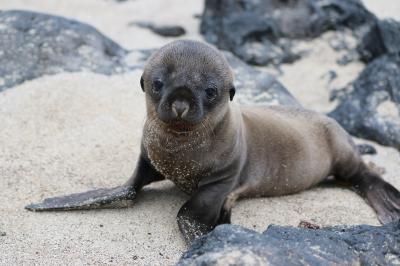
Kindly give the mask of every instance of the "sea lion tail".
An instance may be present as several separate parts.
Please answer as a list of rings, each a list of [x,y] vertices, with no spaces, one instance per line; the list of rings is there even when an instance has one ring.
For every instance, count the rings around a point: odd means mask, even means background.
[[[353,183],[353,186],[360,195],[364,197],[374,210],[376,211],[379,221],[383,224],[398,220],[400,219],[400,192],[393,186],[385,181],[377,174],[370,171],[366,171],[349,180]]]
[[[124,185],[108,189],[100,189],[58,197],[48,198],[39,203],[30,204],[24,207],[28,210],[40,212],[41,211],[57,211],[80,210],[107,208],[126,207],[130,206],[136,195],[135,189],[132,186]]]

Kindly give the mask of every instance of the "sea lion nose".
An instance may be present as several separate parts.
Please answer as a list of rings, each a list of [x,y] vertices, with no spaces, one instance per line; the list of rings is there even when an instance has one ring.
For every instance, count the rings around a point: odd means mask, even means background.
[[[189,106],[188,102],[180,100],[175,100],[172,104],[172,111],[176,118],[177,117],[185,118],[189,110]]]

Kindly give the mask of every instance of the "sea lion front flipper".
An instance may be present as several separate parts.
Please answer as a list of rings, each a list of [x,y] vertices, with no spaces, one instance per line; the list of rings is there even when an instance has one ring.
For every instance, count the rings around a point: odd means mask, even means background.
[[[394,187],[390,184],[383,180],[380,176],[372,172],[368,172],[362,175],[362,179],[359,180],[358,184],[354,186],[359,193],[366,199],[371,206],[376,211],[379,221],[383,224],[398,220],[400,219],[400,192]]]
[[[137,193],[146,185],[156,181],[163,180],[164,178],[151,164],[142,150],[142,152],[137,163],[135,171],[131,178],[124,185],[113,188],[105,189],[100,189],[58,197],[49,198],[40,203],[27,205],[25,209],[32,211],[58,211],[79,210],[88,209],[111,208],[126,207],[130,206]]]
[[[224,202],[229,193],[230,184],[225,182],[215,183],[201,186],[192,196],[181,208],[178,213],[177,218],[178,225],[186,244],[190,245],[193,241],[195,239],[213,230],[218,224],[225,223],[230,223],[230,209],[225,209]],[[225,216],[227,217],[220,217]]]
[[[58,197],[48,198],[39,203],[26,205],[25,209],[32,211],[56,211],[79,210],[90,209],[107,208],[128,207],[136,195],[135,189],[131,186],[120,186],[109,189],[100,189]]]

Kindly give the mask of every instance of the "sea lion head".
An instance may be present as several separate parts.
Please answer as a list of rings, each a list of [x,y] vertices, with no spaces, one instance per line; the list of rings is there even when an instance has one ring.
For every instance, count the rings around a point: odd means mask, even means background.
[[[233,84],[233,75],[228,63],[222,54],[214,48],[204,43],[196,41],[181,40],[175,41],[162,47],[149,58],[140,81],[142,90],[146,93],[146,101],[148,116],[160,120],[170,128],[176,131],[188,131],[194,128],[205,120],[212,120],[213,124],[226,113],[229,100],[232,100],[235,92]]]

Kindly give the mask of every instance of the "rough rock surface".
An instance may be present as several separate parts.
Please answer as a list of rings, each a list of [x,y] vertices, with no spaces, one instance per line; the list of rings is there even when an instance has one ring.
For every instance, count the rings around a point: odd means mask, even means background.
[[[336,95],[334,98],[338,98],[340,103],[329,115],[338,121],[350,134],[375,141],[383,145],[392,146],[400,150],[400,58],[391,56],[384,55],[370,63],[362,72],[354,83],[347,88],[342,90],[343,94]]]
[[[260,71],[255,68],[248,65],[229,52],[223,52],[230,65],[235,75],[236,101],[243,105],[284,105],[301,106],[298,102],[290,93],[273,75]]]
[[[358,52],[360,53],[361,59],[365,62],[369,62],[381,56],[381,55],[388,54],[392,56],[400,56],[400,22],[396,21],[392,19],[382,20],[378,21],[372,26],[367,34],[365,34],[362,40],[358,46]]]
[[[195,241],[188,251],[184,253],[177,265],[398,265],[400,261],[400,221],[378,227],[366,225],[348,227],[332,227],[320,229],[310,229],[276,226],[272,225],[262,234],[239,226],[231,225],[221,225],[207,235]]]
[[[108,75],[119,72],[124,68],[123,57],[127,52],[116,43],[103,35],[93,27],[83,23],[57,16],[25,11],[0,11],[0,91],[46,74],[54,74],[63,71],[72,72],[86,70]]]
[[[222,49],[229,50],[248,63],[260,65],[285,63],[294,61],[301,57],[301,52],[293,50],[292,39],[314,38],[328,30],[336,30],[344,27],[355,29],[360,26],[372,23],[376,20],[375,16],[368,11],[359,0],[261,0],[243,0],[239,1],[217,0],[206,0],[202,18],[201,31],[207,40]]]

